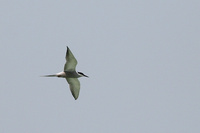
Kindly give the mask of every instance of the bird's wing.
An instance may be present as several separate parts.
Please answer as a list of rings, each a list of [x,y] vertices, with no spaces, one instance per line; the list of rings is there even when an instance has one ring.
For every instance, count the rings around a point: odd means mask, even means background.
[[[72,94],[76,101],[77,97],[78,99],[80,88],[80,83],[78,79],[76,78],[66,78],[66,79],[69,84],[70,89]]]
[[[67,47],[66,57],[64,58],[66,58],[66,62],[64,67],[64,71],[75,71],[77,63],[77,60],[76,59],[69,48]]]

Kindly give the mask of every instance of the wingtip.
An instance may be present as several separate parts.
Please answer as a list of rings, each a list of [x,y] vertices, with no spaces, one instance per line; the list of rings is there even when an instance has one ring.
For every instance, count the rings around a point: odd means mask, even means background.
[[[75,97],[74,95],[74,99],[77,100],[78,98],[79,97]]]
[[[69,47],[67,45],[67,51],[70,51]]]

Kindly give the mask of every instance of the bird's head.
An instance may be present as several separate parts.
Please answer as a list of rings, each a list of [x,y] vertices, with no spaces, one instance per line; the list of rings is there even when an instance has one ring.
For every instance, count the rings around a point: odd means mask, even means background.
[[[83,72],[78,72],[78,74],[82,77],[88,77],[88,76],[82,73]]]

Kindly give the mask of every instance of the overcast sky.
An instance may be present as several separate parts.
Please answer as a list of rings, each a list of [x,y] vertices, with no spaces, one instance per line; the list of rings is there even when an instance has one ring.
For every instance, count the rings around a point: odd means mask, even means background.
[[[1,0],[0,5],[0,102],[0,133],[200,133],[200,127],[200,10],[200,1],[198,0],[122,0],[60,0],[56,1],[50,0],[36,0],[32,1],[20,0]],[[91,78],[80,78],[81,86],[80,94],[78,100],[74,100],[67,83],[65,79],[57,78],[43,78],[39,75],[52,74],[63,71],[65,62],[66,46],[70,46],[69,47],[78,61],[77,70],[82,72]]]

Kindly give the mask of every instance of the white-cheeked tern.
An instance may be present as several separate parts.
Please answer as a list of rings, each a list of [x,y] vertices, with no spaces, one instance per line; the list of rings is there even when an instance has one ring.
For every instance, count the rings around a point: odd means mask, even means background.
[[[68,83],[72,94],[75,99],[76,101],[79,95],[80,87],[80,83],[78,79],[80,77],[89,77],[81,72],[77,72],[76,69],[77,61],[76,59],[69,48],[67,47],[66,57],[64,58],[66,58],[66,62],[64,66],[64,71],[57,73],[53,75],[45,75],[42,77],[57,77],[64,78],[66,79]]]

